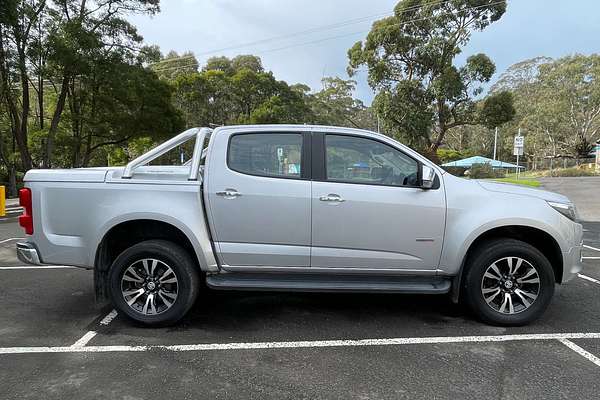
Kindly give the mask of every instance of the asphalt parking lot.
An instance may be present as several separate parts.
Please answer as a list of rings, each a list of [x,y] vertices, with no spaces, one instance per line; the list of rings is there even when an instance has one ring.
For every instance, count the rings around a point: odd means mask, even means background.
[[[567,195],[577,204],[585,226],[586,266],[580,277],[559,288],[549,309],[541,319],[526,328],[503,328],[488,326],[473,320],[461,306],[455,305],[445,296],[297,294],[204,292],[191,313],[177,326],[166,329],[145,329],[114,313],[110,307],[95,305],[91,271],[74,268],[25,267],[15,258],[14,243],[22,235],[13,214],[0,221],[0,398],[5,399],[80,399],[103,398],[128,399],[165,398],[361,398],[365,399],[440,398],[476,399],[487,398],[526,399],[597,398],[600,387],[600,198],[600,178],[556,178],[544,180],[544,187]]]

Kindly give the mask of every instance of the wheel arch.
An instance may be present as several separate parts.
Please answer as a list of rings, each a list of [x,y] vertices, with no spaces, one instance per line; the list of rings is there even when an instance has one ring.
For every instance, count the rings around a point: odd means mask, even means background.
[[[94,264],[94,282],[96,298],[100,300],[106,300],[108,295],[107,277],[109,269],[116,257],[126,249],[140,242],[153,239],[162,239],[176,243],[186,249],[200,270],[205,270],[206,266],[204,261],[198,254],[197,250],[199,246],[192,234],[186,229],[167,219],[146,216],[138,218],[122,219],[106,225],[99,236],[98,245],[93,256]]]
[[[560,245],[552,235],[545,231],[535,227],[524,225],[505,225],[495,227],[487,230],[481,233],[470,242],[461,260],[459,273],[454,277],[451,292],[451,297],[454,302],[458,302],[460,295],[461,283],[465,272],[465,266],[469,258],[477,247],[484,243],[493,239],[504,238],[508,238],[520,240],[531,245],[540,251],[548,260],[553,267],[556,283],[562,283],[564,265],[562,251]]]

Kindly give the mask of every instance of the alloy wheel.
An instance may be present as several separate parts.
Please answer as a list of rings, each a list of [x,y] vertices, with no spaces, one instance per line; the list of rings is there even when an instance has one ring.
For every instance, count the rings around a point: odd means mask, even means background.
[[[524,311],[530,308],[536,300],[540,291],[540,277],[537,270],[534,265],[522,258],[518,257],[504,257],[494,262],[486,269],[481,282],[481,292],[487,305],[495,311],[504,314],[516,314]]]
[[[121,281],[121,290],[123,298],[129,307],[139,313],[146,315],[155,315],[163,313],[172,307],[177,298],[179,287],[177,277],[172,269],[165,263],[159,260],[150,258],[145,258],[134,262],[124,271]]]

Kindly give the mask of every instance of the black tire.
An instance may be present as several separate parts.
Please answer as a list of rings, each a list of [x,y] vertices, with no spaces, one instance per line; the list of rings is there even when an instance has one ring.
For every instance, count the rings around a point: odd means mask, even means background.
[[[520,326],[528,324],[540,317],[546,309],[551,301],[555,286],[555,278],[553,269],[549,261],[539,250],[524,242],[513,239],[505,238],[486,242],[480,245],[469,258],[466,263],[462,289],[466,303],[478,319],[490,324],[502,326]],[[525,265],[525,271],[531,272],[531,268],[535,269],[537,275],[524,276],[523,268],[519,268],[518,273],[506,279],[502,272],[509,271],[517,264],[518,258],[524,260],[518,265]],[[501,273],[501,279],[495,283],[496,272],[491,269],[493,263]],[[535,295],[537,288],[537,296],[533,301],[531,295],[524,295],[525,290]],[[539,283],[523,283],[537,280]],[[494,278],[490,279],[490,274],[486,275],[489,271]],[[512,309],[514,313],[510,313],[509,304]],[[488,299],[496,295],[491,301]],[[511,299],[506,299],[507,294]],[[516,290],[520,290],[517,295]]]
[[[187,251],[177,244],[163,240],[148,240],[132,246],[120,254],[113,263],[109,271],[110,297],[115,308],[121,313],[140,323],[150,326],[167,326],[178,322],[189,310],[193,305],[197,297],[200,285],[198,268]],[[140,302],[149,297],[147,293],[154,294],[154,302],[148,301],[152,309],[156,303],[156,308],[148,313],[135,309],[137,302],[132,306],[128,305],[124,293],[128,291],[122,285],[136,285],[128,289],[137,290],[140,285],[144,293],[140,294]],[[170,269],[168,278],[174,274],[176,282],[168,284],[159,284],[159,279],[152,279],[147,275],[145,279],[140,272],[143,259],[150,260],[157,260],[157,274],[164,273]],[[132,283],[123,279],[126,272],[132,266],[146,284],[136,282]],[[156,282],[156,288],[152,291],[146,291],[149,280]],[[163,311],[161,311],[158,303],[162,303]],[[173,292],[177,297],[172,300]],[[127,274],[131,278],[131,271]],[[160,296],[167,301],[160,300]],[[147,261],[147,265],[153,262]],[[135,296],[127,298],[131,300]],[[173,277],[167,280],[172,281]],[[169,297],[165,296],[169,292]]]

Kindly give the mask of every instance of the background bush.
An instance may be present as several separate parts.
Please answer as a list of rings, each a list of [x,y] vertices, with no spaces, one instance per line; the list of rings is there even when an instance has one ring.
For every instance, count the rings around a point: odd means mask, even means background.
[[[595,170],[590,168],[572,167],[573,168],[568,168],[549,170],[546,176],[555,177],[571,177],[590,176],[594,176],[598,175]]]
[[[505,172],[500,169],[495,169],[489,164],[474,164],[470,169],[468,174],[470,178],[475,179],[500,178],[505,176]]]

